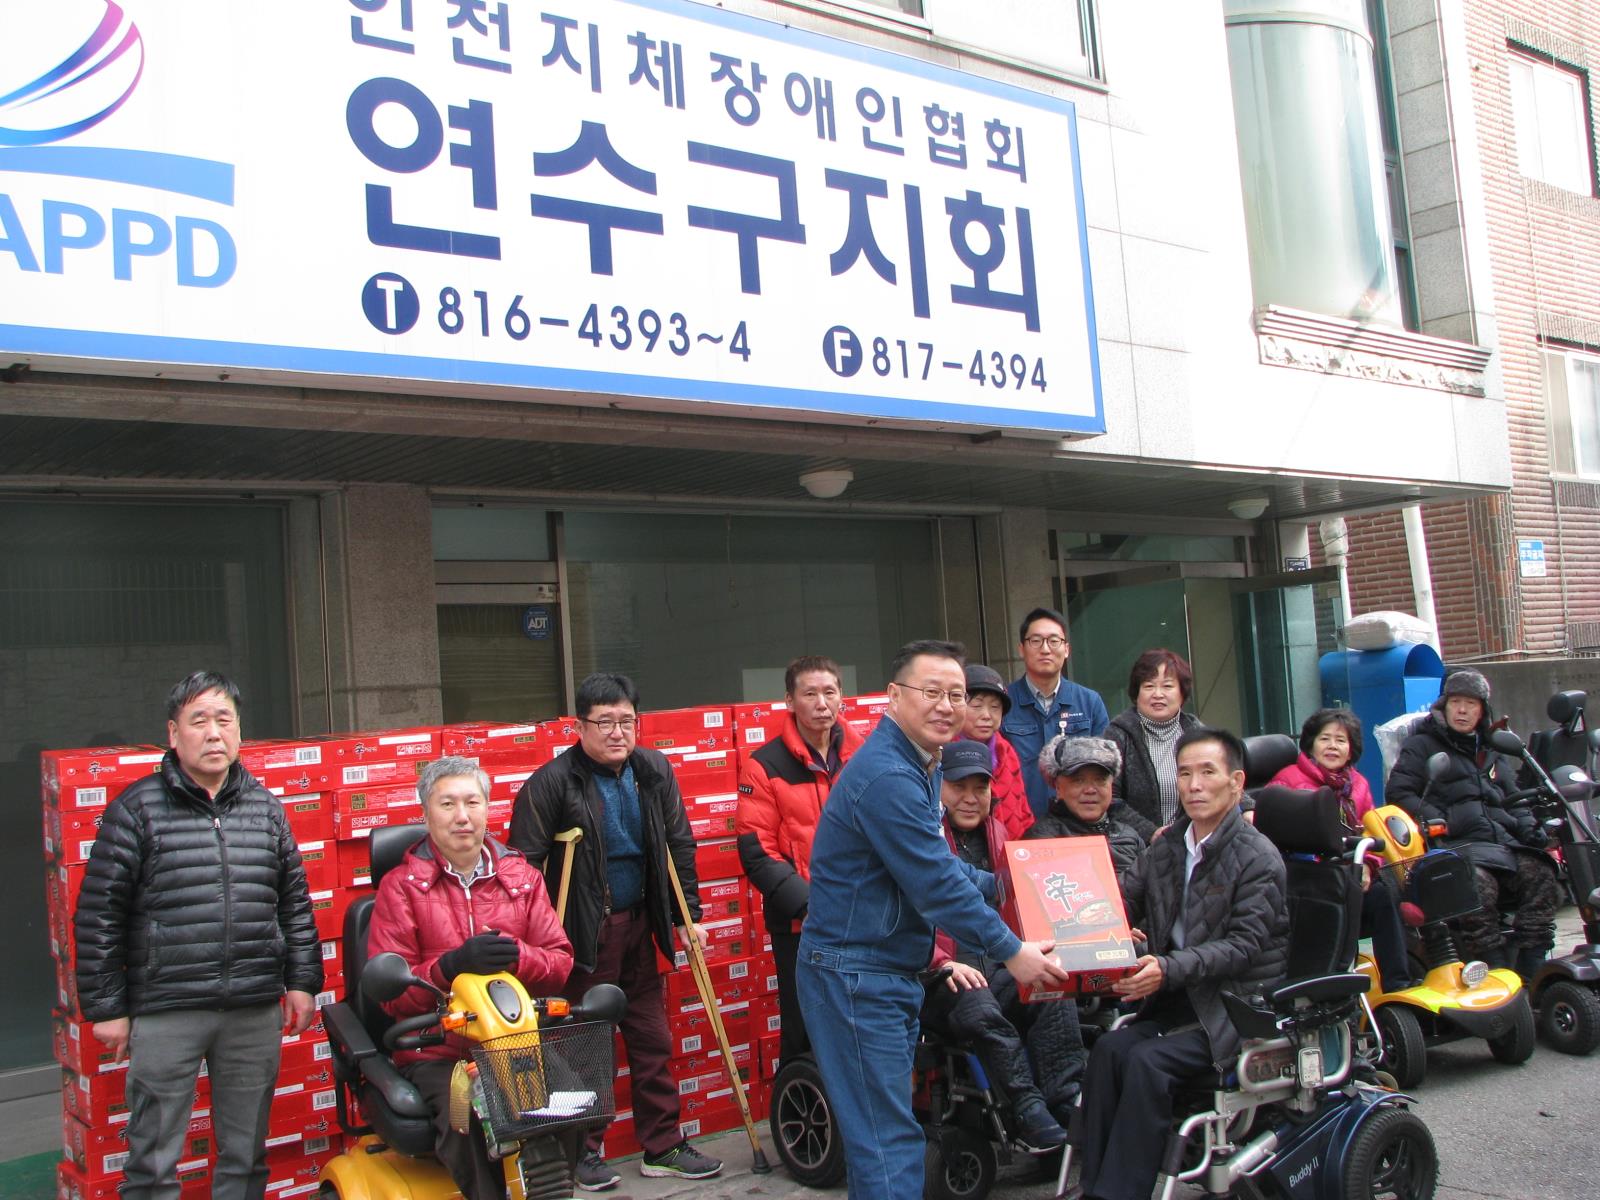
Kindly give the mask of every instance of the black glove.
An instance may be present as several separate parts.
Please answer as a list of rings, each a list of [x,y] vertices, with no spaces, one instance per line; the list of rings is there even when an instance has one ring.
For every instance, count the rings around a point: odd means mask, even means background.
[[[1540,822],[1531,814],[1525,813],[1520,815],[1517,823],[1516,836],[1519,842],[1526,847],[1537,849],[1545,847],[1548,842],[1548,834]]]
[[[448,982],[461,973],[492,974],[513,968],[519,959],[519,948],[514,940],[496,932],[485,932],[467,939],[460,947],[441,956],[438,961],[440,973]]]

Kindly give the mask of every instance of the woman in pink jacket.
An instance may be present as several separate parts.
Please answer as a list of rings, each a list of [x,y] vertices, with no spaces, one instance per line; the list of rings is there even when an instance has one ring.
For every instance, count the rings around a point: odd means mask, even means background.
[[[1354,833],[1361,831],[1363,817],[1374,807],[1370,785],[1355,768],[1363,748],[1362,722],[1349,710],[1328,708],[1315,711],[1303,725],[1299,740],[1300,752],[1296,761],[1273,776],[1270,784],[1308,791],[1328,787],[1338,799],[1343,823]],[[1368,873],[1363,880],[1362,934],[1372,939],[1374,956],[1385,992],[1393,992],[1411,986],[1412,981],[1397,893],[1389,878]]]

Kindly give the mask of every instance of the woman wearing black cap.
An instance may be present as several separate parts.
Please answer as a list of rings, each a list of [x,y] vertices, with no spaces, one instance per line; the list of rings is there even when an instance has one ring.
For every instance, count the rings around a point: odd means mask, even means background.
[[[1013,705],[1003,680],[996,670],[981,664],[969,664],[965,669],[968,702],[965,709],[962,737],[983,744],[990,752],[993,813],[1011,839],[1022,839],[1035,820],[1027,795],[1018,754],[1000,730],[1003,718]]]

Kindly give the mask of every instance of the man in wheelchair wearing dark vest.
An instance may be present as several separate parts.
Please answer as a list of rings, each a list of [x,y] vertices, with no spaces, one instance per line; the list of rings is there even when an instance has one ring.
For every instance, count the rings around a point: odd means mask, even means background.
[[[446,756],[427,765],[418,782],[427,832],[381,880],[369,928],[369,954],[396,952],[404,958],[414,974],[447,991],[457,974],[511,972],[536,996],[557,994],[573,968],[570,943],[552,908],[542,876],[519,853],[486,836],[489,779],[473,760]],[[456,1061],[469,1057],[466,1041],[452,1033],[442,1045],[394,1054],[396,1065],[416,1086],[434,1114],[435,1148],[466,1200],[505,1200],[504,1166],[490,1157],[476,1116],[468,1135],[456,1134],[448,1118],[449,1085]],[[436,997],[414,986],[383,1007],[396,1019],[433,1011]]]
[[[1083,1155],[1079,1195],[1097,1200],[1149,1200],[1172,1121],[1174,1093],[1189,1079],[1233,1066],[1242,1041],[1221,1000],[1224,990],[1243,996],[1268,991],[1286,972],[1289,933],[1285,868],[1279,851],[1238,811],[1245,783],[1243,746],[1233,733],[1201,727],[1182,734],[1175,749],[1182,814],[1123,878],[1128,917],[1148,946],[1134,973],[1112,985],[1124,999],[1141,1001],[1136,1020],[1100,1038],[1091,1055],[1083,1090]]]

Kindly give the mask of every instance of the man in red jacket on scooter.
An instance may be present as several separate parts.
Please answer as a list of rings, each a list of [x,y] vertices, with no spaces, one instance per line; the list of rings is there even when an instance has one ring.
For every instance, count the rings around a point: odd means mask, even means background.
[[[396,952],[404,958],[414,974],[447,991],[457,974],[511,972],[536,996],[557,994],[573,968],[570,943],[552,908],[542,876],[518,852],[486,836],[489,778],[469,758],[445,757],[428,764],[418,782],[427,833],[381,881],[369,929],[369,954]],[[505,1200],[504,1168],[488,1154],[481,1126],[474,1116],[469,1135],[457,1134],[449,1122],[449,1084],[457,1060],[468,1058],[468,1042],[452,1033],[441,1046],[395,1053],[396,1064],[418,1087],[434,1114],[436,1152],[467,1200]],[[384,1007],[396,1019],[433,1010],[436,997],[414,986]]]

